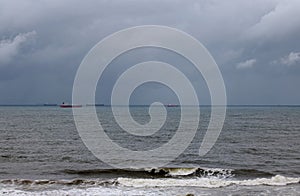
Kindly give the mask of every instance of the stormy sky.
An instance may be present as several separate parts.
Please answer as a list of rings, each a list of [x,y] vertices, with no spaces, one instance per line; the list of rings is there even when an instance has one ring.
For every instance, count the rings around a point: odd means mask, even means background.
[[[101,1],[91,0],[84,1],[62,0],[0,0],[0,104],[26,104],[71,102],[73,82],[78,67],[88,51],[103,38],[119,30],[139,25],[164,25],[184,31],[196,38],[207,48],[217,63],[223,76],[225,83],[229,104],[300,104],[300,0],[254,0],[250,1],[236,0],[192,0],[188,1],[168,0],[150,0]],[[124,54],[112,62],[105,75],[98,83],[96,102],[109,104],[111,89],[117,77],[127,68],[134,64],[147,60],[157,60],[164,61],[179,67],[183,67],[184,72],[198,89],[200,104],[209,104],[209,95],[201,76],[195,76],[193,70],[187,61],[169,52],[151,48],[145,48]],[[145,85],[137,89],[132,99],[132,104],[146,104],[157,99],[162,99],[168,102],[177,102],[173,92],[164,86],[154,83]]]

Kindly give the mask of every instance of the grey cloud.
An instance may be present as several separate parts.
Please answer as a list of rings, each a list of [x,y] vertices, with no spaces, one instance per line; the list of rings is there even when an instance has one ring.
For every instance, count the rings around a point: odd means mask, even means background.
[[[6,63],[10,62],[13,58],[15,56],[18,54],[20,49],[22,45],[23,44],[36,35],[36,33],[35,31],[31,31],[33,32],[21,33],[19,34],[12,39],[6,39],[0,40],[0,65],[6,64]]]
[[[261,17],[260,21],[254,25],[248,30],[247,35],[252,38],[261,38],[266,40],[273,39],[279,39],[284,36],[288,36],[295,32],[298,32],[300,29],[300,1],[296,0],[290,0],[288,1],[279,1],[275,8],[268,13]]]
[[[0,103],[19,102],[51,102],[70,101],[73,80],[78,66],[85,55],[95,44],[106,36],[116,31],[137,25],[156,24],[174,27],[189,33],[203,43],[209,50],[221,69],[225,82],[230,103],[251,104],[265,103],[270,97],[270,103],[296,103],[300,98],[296,85],[290,85],[300,83],[300,71],[299,66],[278,66],[283,64],[297,65],[297,55],[300,50],[300,6],[298,0],[257,0],[249,1],[231,0],[227,1],[215,0],[185,1],[181,0],[149,1],[140,0],[120,1],[95,0],[79,1],[68,0],[64,1],[55,0],[51,1],[16,1],[0,1],[0,39],[12,44],[18,35],[24,35],[29,32],[35,31],[36,35],[28,37],[21,43],[14,45],[9,53],[7,44],[0,49]],[[275,100],[277,88],[285,89],[281,98]],[[199,83],[194,73],[186,73],[193,79],[193,83]],[[245,97],[240,94],[246,90],[254,97]],[[242,67],[251,68],[246,71],[240,71],[238,64]],[[141,58],[150,54],[146,52],[135,58]],[[171,62],[179,62],[176,58],[172,57]],[[269,63],[275,60],[277,62],[276,66]],[[160,58],[159,54],[154,54],[153,58]],[[132,61],[124,58],[124,64]],[[245,62],[256,58],[255,62]],[[35,41],[30,43],[30,39]],[[284,87],[289,84],[289,88]],[[25,93],[30,91],[30,95]]]
[[[256,59],[251,59],[247,60],[243,62],[238,63],[236,66],[237,69],[245,69],[252,68],[256,62]]]
[[[300,63],[300,52],[291,52],[290,54],[286,56],[281,58],[280,61],[282,63],[286,65],[293,65],[297,63]]]

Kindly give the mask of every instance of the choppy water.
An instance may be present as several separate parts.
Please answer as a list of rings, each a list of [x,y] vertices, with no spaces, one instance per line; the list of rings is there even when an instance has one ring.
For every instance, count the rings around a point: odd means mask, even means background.
[[[84,194],[95,195],[185,195],[189,193],[200,195],[246,194],[251,195],[263,194],[300,195],[300,144],[300,107],[229,107],[223,130],[217,142],[211,151],[205,157],[199,157],[198,152],[203,135],[207,127],[210,114],[209,107],[201,108],[201,119],[199,129],[191,145],[175,160],[164,168],[113,169],[100,161],[89,152],[81,140],[75,127],[71,109],[63,109],[56,107],[0,107],[0,194],[19,195],[54,195],[80,195]],[[132,150],[146,150],[157,147],[165,143],[175,134],[180,116],[180,108],[167,108],[168,112],[167,121],[160,132],[165,133],[146,138],[134,137],[126,132],[122,132],[113,120],[110,107],[98,107],[97,111],[101,122],[107,134],[122,146]],[[131,113],[136,121],[142,123],[149,122],[149,118],[146,107],[131,107]]]

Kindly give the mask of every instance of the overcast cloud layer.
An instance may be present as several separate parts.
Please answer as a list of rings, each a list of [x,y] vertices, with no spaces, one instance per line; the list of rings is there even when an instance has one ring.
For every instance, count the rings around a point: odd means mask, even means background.
[[[183,30],[196,38],[205,45],[215,59],[220,68],[225,82],[229,104],[300,104],[300,0],[257,0],[249,1],[237,0],[219,1],[215,0],[181,1],[173,0],[155,1],[134,0],[126,1],[96,1],[52,0],[46,1],[26,0],[0,0],[0,104],[59,103],[63,101],[71,101],[72,87],[76,71],[83,57],[95,44],[106,36],[116,31],[133,26],[150,24],[159,25],[165,25]],[[135,104],[147,103],[148,92],[137,93]],[[117,71],[118,65],[131,62],[132,55],[116,63],[113,70],[106,73],[111,74]],[[108,103],[108,97],[103,86],[98,102]],[[165,96],[161,88],[151,87],[149,94],[161,93]],[[144,51],[142,56],[155,55],[160,58],[158,53]],[[209,98],[205,96],[199,103],[205,104],[209,103]],[[170,56],[170,62],[177,58]],[[197,84],[197,78],[192,81]]]

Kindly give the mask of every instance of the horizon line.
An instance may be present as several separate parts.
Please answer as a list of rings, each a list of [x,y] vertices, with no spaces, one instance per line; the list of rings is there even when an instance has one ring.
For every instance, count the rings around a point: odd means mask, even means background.
[[[193,105],[187,105],[173,104],[171,105],[182,106],[196,106],[209,107],[213,106],[218,107],[218,106],[237,107],[275,107],[289,107],[287,106],[296,107],[300,107],[300,104],[236,104],[218,105],[205,104]],[[38,106],[53,107],[58,106],[61,104],[52,103],[49,103],[45,104],[0,104],[0,106]],[[100,103],[102,104],[95,103],[95,104],[96,107],[111,106],[149,106],[152,104],[139,104],[121,105],[116,105],[106,104]],[[80,105],[86,106],[90,106],[92,105],[86,104],[81,104]],[[168,103],[167,105],[164,106],[168,106]]]

